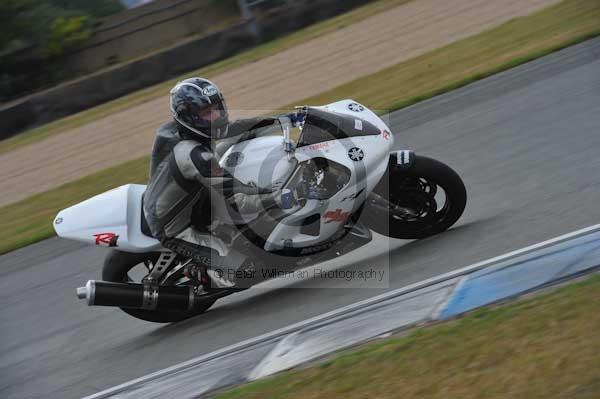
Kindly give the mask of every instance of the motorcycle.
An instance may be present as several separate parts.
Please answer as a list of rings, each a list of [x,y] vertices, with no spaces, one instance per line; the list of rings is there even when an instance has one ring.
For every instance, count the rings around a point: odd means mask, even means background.
[[[373,239],[372,232],[399,239],[421,239],[447,230],[461,217],[466,205],[466,189],[459,175],[447,165],[409,150],[394,150],[394,136],[385,122],[367,107],[352,100],[343,100],[326,105],[298,107],[299,123],[295,124],[282,116],[267,134],[237,143],[230,143],[216,152],[220,155],[219,166],[240,184],[239,188],[260,193],[278,193],[277,202],[243,215],[225,200],[213,201],[203,213],[210,216],[210,225],[202,229],[191,229],[190,238],[211,254],[204,267],[196,268],[191,258],[185,258],[163,247],[150,233],[143,211],[144,185],[128,184],[101,194],[59,212],[53,222],[58,236],[110,248],[103,267],[101,281],[90,280],[84,287],[77,288],[77,296],[89,305],[118,307],[130,315],[151,322],[176,322],[203,313],[218,299],[255,285],[274,275],[257,273],[277,265],[278,270],[293,271],[346,254],[363,246]],[[291,136],[294,128],[299,135],[295,141]]]

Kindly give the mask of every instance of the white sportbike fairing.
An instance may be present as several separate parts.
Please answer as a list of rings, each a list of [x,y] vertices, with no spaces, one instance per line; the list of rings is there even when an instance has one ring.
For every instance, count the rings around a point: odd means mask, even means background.
[[[297,145],[290,139],[290,121],[283,117],[279,135],[261,137],[231,145],[220,157],[220,166],[245,187],[281,195],[277,206],[248,214],[234,213],[225,201],[213,201],[211,212],[213,223],[205,234],[188,228],[186,239],[207,248],[215,254],[209,266],[198,273],[189,269],[189,259],[181,259],[162,247],[146,228],[142,208],[145,185],[128,184],[96,196],[60,212],[53,221],[58,236],[115,249],[107,261],[103,275],[107,281],[91,281],[77,293],[91,305],[118,306],[136,317],[152,321],[177,321],[203,311],[219,297],[240,290],[233,278],[216,271],[228,268],[240,273],[263,266],[272,261],[304,267],[309,259],[315,262],[358,248],[371,240],[370,229],[395,238],[420,238],[441,232],[456,222],[465,207],[466,193],[458,175],[445,165],[428,158],[416,156],[409,150],[393,151],[394,137],[385,122],[369,109],[351,99],[318,107],[302,107],[299,112],[304,121]],[[128,272],[135,263],[147,265],[147,275],[136,285]],[[441,208],[434,196],[444,190],[445,201]],[[367,216],[364,223],[359,220],[360,213]],[[327,251],[335,245],[335,251]]]
[[[58,236],[101,246],[118,248],[123,251],[140,253],[160,250],[161,246],[159,241],[142,233],[142,197],[146,189],[145,185],[128,184],[98,195],[64,210],[60,211],[54,221],[54,227]]]

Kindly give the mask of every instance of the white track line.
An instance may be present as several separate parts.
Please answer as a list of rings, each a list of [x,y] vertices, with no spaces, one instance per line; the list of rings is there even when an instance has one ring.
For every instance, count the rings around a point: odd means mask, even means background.
[[[112,396],[132,386],[143,383],[192,367],[210,360],[242,350],[257,344],[275,339],[302,329],[368,306],[436,284],[472,273],[496,263],[503,261],[568,240],[600,230],[600,224],[598,224],[569,233],[514,251],[492,258],[416,283],[340,308],[273,331],[238,343],[190,360],[127,382],[85,398],[86,399],[96,399]]]

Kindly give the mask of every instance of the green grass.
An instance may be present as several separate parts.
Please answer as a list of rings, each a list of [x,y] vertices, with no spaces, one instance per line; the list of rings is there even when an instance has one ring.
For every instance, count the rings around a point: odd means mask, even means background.
[[[343,98],[353,98],[377,110],[393,110],[453,89],[473,81],[600,34],[600,2],[593,0],[566,0],[529,16],[515,19],[495,28],[428,53],[369,76],[364,77],[299,103],[320,104]],[[129,182],[143,182],[146,178],[147,156],[98,173],[0,209],[0,228],[6,238],[0,244],[0,253],[4,253],[52,235],[51,221],[58,210],[105,190]]]
[[[497,307],[482,308],[459,319],[415,330],[405,337],[396,337],[364,346],[307,369],[289,371],[233,389],[216,396],[221,399],[248,398],[333,398],[342,397],[346,399],[369,398],[474,398],[599,398],[600,387],[600,276],[594,275],[586,280],[568,285],[538,296]]]
[[[166,95],[172,86],[178,81],[185,77],[192,76],[204,76],[209,78],[244,65],[252,63],[286,49],[334,31],[403,3],[410,0],[381,0],[355,9],[349,12],[313,25],[224,60],[178,77],[132,93],[114,100],[14,136],[0,142],[0,154],[5,153],[19,147],[38,141],[55,134],[84,125],[114,113],[154,99]]]

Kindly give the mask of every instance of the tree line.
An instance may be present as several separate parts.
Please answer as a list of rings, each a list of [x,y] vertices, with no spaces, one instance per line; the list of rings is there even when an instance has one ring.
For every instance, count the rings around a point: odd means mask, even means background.
[[[84,44],[91,36],[94,25],[100,18],[116,13],[125,8],[118,0],[0,0],[0,101],[5,101],[62,79],[60,64],[61,57],[71,50]]]

